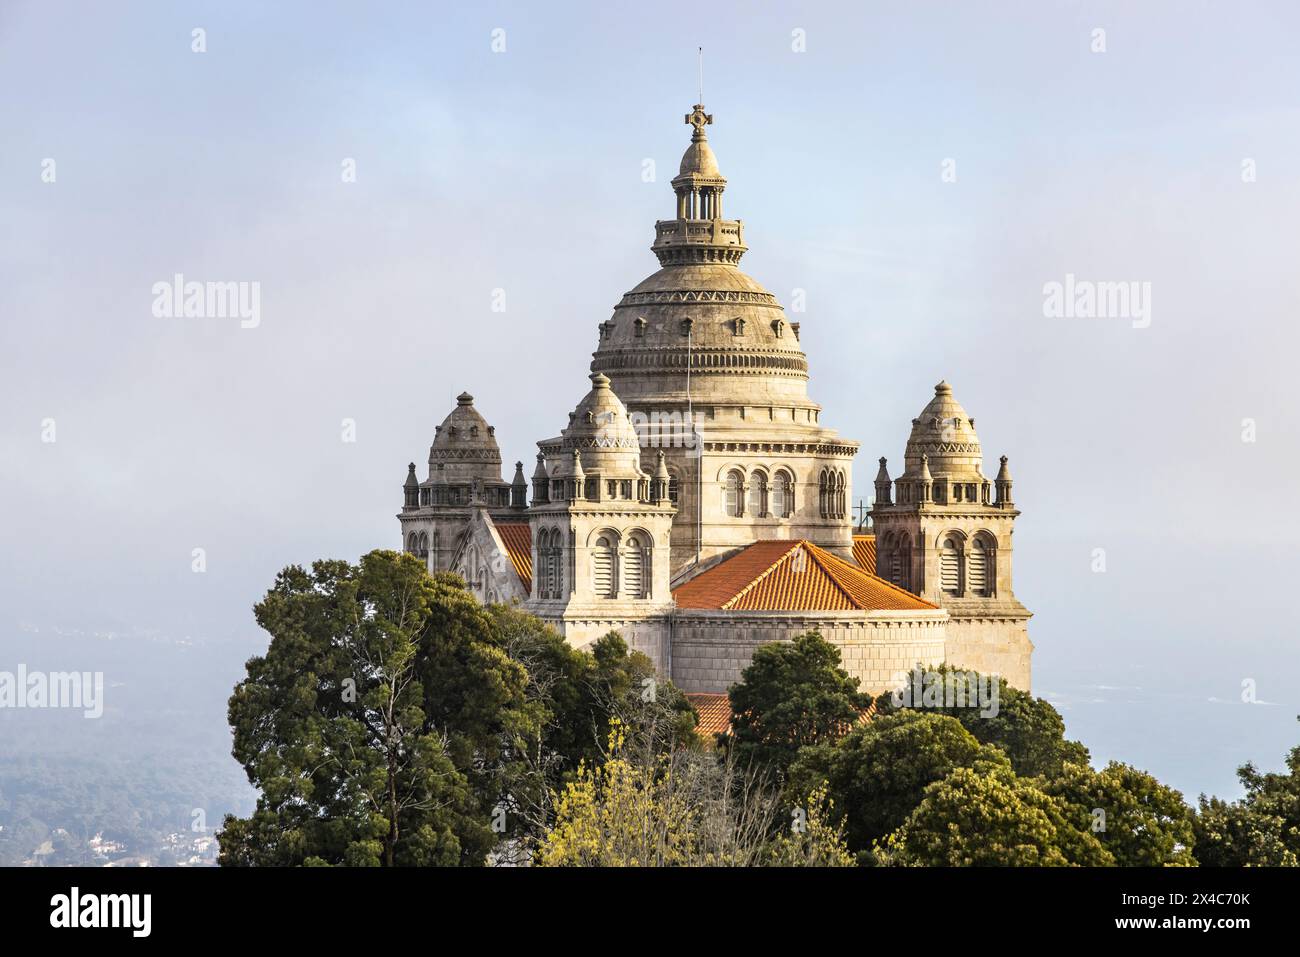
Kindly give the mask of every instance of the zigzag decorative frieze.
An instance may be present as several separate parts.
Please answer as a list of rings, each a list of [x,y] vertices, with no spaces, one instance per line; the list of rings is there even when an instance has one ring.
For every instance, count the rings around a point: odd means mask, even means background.
[[[627,439],[616,439],[588,437],[575,440],[566,440],[564,447],[568,448],[591,449],[640,449],[640,442]]]
[[[499,452],[480,449],[438,449],[431,451],[430,461],[446,459],[492,463],[498,463],[502,461]]]
[[[981,454],[981,446],[977,443],[920,443],[920,449],[928,454]]]
[[[775,296],[769,293],[729,290],[676,290],[625,294],[620,302],[618,307],[651,304],[700,303],[736,303],[771,306],[780,309],[781,307]]]

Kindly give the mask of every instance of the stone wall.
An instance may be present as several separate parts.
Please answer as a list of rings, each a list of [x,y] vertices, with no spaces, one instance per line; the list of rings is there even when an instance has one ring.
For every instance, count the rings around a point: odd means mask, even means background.
[[[685,692],[723,692],[736,683],[759,645],[774,641],[786,641],[813,629],[840,649],[844,669],[859,679],[861,690],[875,693],[888,690],[895,675],[919,664],[933,665],[944,661],[946,611],[864,613],[860,612],[701,612],[679,611],[672,625],[671,672],[674,683]]]
[[[1027,614],[998,617],[991,615],[968,615],[956,609],[950,609],[952,616],[947,626],[947,661],[955,666],[1004,677],[1011,686],[1027,692],[1031,690],[1031,658],[1033,647],[1027,632]]]

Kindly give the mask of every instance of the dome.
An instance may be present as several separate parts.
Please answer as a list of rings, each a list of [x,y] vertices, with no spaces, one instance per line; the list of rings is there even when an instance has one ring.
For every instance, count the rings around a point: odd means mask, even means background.
[[[561,468],[569,468],[569,450],[580,452],[582,470],[587,473],[598,472],[611,476],[640,477],[640,444],[637,432],[623,403],[611,387],[609,378],[601,373],[593,373],[590,377],[593,386],[571,415],[569,425],[562,433],[563,454],[559,456]]]
[[[928,456],[928,469],[936,476],[981,477],[982,452],[979,440],[974,428],[974,421],[954,396],[951,386],[944,380],[935,386],[935,395],[913,422],[906,448],[905,458],[908,477],[920,472],[922,455]]]
[[[698,140],[691,143],[683,155],[679,169],[679,176],[695,175],[712,178],[722,178],[716,157],[706,139],[702,137]]]
[[[463,393],[457,397],[457,405],[436,429],[435,437],[429,453],[430,480],[436,483],[468,482],[477,479],[500,483],[501,456],[494,430],[474,407],[472,394]]]

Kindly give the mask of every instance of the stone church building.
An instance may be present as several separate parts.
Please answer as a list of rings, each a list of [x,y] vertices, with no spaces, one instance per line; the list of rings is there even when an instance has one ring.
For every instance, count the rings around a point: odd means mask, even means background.
[[[1012,533],[1017,515],[1006,456],[993,480],[985,478],[975,423],[944,381],[911,424],[900,473],[891,479],[886,458],[880,458],[869,525],[856,526],[850,511],[853,461],[860,445],[822,424],[822,408],[808,394],[809,373],[798,322],[790,322],[777,298],[738,268],[746,248],[741,221],[723,217],[724,179],[705,133],[713,119],[698,104],[685,119],[693,131],[673,187],[673,217],[656,222],[652,247],[661,268],[625,294],[598,328],[590,381],[557,437],[542,439],[530,478],[520,462],[506,482],[495,433],[465,393],[435,432],[424,478],[410,464],[400,519],[403,546],[436,570],[458,571],[482,602],[518,602],[581,647],[614,629],[686,692],[723,692],[738,679],[757,645],[816,630],[841,650],[843,666],[871,693],[888,689],[899,672],[942,662],[1002,675],[1015,687],[1030,688],[1029,612],[1012,594]]]

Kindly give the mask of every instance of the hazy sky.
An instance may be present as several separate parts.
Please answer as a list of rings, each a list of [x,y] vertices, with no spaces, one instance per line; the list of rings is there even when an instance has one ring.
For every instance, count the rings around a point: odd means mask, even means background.
[[[943,377],[977,421],[989,475],[1006,452],[1016,481],[1015,592],[1033,612],[1035,690],[1051,698],[1098,759],[1123,758],[1188,791],[1234,792],[1233,768],[1248,757],[1272,769],[1300,738],[1296,603],[1300,426],[1294,389],[1300,208],[1300,13],[1293,3],[484,4],[18,3],[0,5],[0,411],[0,487],[6,511],[0,543],[0,646],[14,628],[152,629],[231,642],[232,669],[261,642],[249,610],[283,565],[398,546],[399,485],[462,389],[496,427],[508,468],[559,429],[582,394],[597,328],[623,293],[654,270],[652,223],[674,209],[669,182],[690,135],[681,118],[696,98],[696,46],[702,45],[711,142],[728,179],[727,214],[745,220],[746,270],[787,303],[803,288],[802,340],[825,423],[862,442],[854,496],[866,497],[879,454],[899,462],[910,423]],[[155,318],[152,287],[179,272],[188,279],[261,283],[260,321]],[[1043,286],[1066,278],[1151,283],[1151,321],[1045,318]],[[207,572],[191,571],[192,549],[206,549]],[[192,52],[194,28],[206,30],[206,53]],[[355,420],[356,442],[341,441],[343,419]],[[492,312],[493,289],[505,289],[506,311]],[[1263,703],[1241,703],[1247,678]]]

